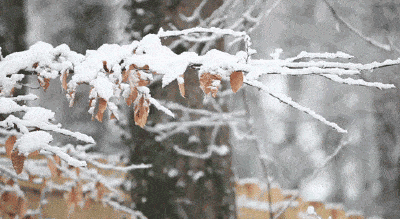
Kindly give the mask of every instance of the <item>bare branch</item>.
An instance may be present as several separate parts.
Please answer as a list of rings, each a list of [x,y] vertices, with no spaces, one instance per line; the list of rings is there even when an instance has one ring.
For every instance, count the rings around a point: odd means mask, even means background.
[[[337,13],[333,7],[328,1],[329,0],[323,0],[329,8],[333,15],[339,22],[343,24],[348,28],[355,33],[364,40],[371,44],[377,47],[386,51],[392,51],[392,49],[390,45],[384,44],[377,41],[371,38],[366,36],[360,31],[347,22],[340,16]]]

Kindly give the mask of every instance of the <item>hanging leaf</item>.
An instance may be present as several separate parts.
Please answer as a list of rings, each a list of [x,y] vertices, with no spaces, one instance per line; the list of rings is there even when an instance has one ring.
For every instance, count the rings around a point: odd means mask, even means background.
[[[50,79],[48,78],[46,78],[38,77],[38,81],[40,85],[44,90],[45,92],[49,86]]]
[[[25,215],[28,209],[28,204],[26,199],[22,197],[19,197],[18,200],[17,210],[16,214],[20,216],[19,218],[23,218]]]
[[[207,72],[201,75],[200,78],[199,83],[200,81],[200,86],[204,93],[207,95],[211,93],[213,97],[216,97],[216,95],[218,91],[218,86],[212,85],[217,81],[219,81],[223,78],[219,75],[211,74]]]
[[[28,158],[33,158],[39,155],[40,154],[39,150],[35,150],[37,151],[31,152],[28,156]]]
[[[61,176],[62,171],[58,169],[56,165],[57,163],[59,166],[61,162],[60,163],[60,158],[58,156],[54,155],[53,154],[54,159],[56,163],[56,164],[55,164],[52,159],[47,159],[47,165],[51,173],[52,178],[57,178]]]
[[[129,77],[129,73],[125,70],[123,70],[122,73],[122,82],[126,82],[125,83],[127,82]]]
[[[85,199],[84,203],[83,210],[85,210],[89,209],[92,204],[96,202],[89,196],[86,196]]]
[[[230,76],[230,82],[232,90],[235,93],[242,87],[243,83],[243,72],[241,71],[234,71]]]
[[[96,119],[101,122],[102,122],[104,111],[106,110],[107,106],[107,101],[105,99],[101,98],[99,98],[99,107],[98,112],[96,116]]]
[[[15,137],[17,136],[9,136],[5,143],[6,153],[9,158],[11,158],[12,149],[13,149],[15,143],[17,138]]]
[[[8,179],[10,180],[7,180],[6,184],[10,186],[13,186],[15,182],[13,179]]]
[[[70,100],[69,107],[72,107],[74,104],[75,91],[70,91],[68,94]]]
[[[35,62],[32,67],[35,69],[38,67],[39,62]]]
[[[95,186],[96,190],[97,190],[97,194],[96,199],[98,201],[102,200],[103,197],[106,191],[106,189],[104,185],[102,183],[98,182],[97,182]]]
[[[149,100],[144,98],[145,97],[141,97],[138,104],[135,107],[134,116],[135,124],[138,125],[143,128],[145,126],[149,112]]]
[[[67,83],[68,71],[67,72],[66,70],[62,76],[62,86],[64,90],[67,90],[68,88]]]
[[[136,99],[138,95],[138,92],[136,87],[134,87],[132,88],[131,86],[131,92],[129,96],[126,100],[127,105],[130,106]]]
[[[0,204],[1,202],[0,209],[0,210],[12,218],[13,214],[15,216],[18,210],[18,202],[19,198],[16,194],[15,192],[8,191],[4,191],[1,196],[0,199]]]
[[[136,86],[146,86],[151,83],[150,82],[149,80],[145,80],[140,77],[141,76],[139,72],[137,72],[137,76],[139,79],[138,85]]]
[[[11,156],[11,160],[14,168],[17,174],[20,174],[22,172],[24,164],[24,162],[26,158],[24,155],[19,155],[19,153],[18,149],[16,149],[12,151]]]
[[[103,68],[107,73],[111,73],[110,72],[107,66],[107,62],[105,61],[103,61]]]
[[[72,187],[70,192],[68,194],[66,200],[69,210],[68,214],[70,215],[71,214],[74,212],[76,206],[80,204],[79,203],[83,201],[83,192],[82,187],[80,182],[78,182],[75,184],[77,185]]]
[[[179,89],[181,96],[185,98],[185,92],[184,79],[184,75],[180,75],[178,79],[177,80],[179,88]]]

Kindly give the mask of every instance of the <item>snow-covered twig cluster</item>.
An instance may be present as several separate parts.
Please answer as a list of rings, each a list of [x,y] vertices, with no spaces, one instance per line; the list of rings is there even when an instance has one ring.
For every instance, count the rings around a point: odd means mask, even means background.
[[[26,203],[26,199],[23,192],[19,190],[18,180],[35,184],[40,185],[40,201],[38,209],[26,209],[18,213],[18,215],[39,215],[43,216],[43,209],[48,202],[46,200],[52,191],[59,191],[65,193],[66,202],[70,211],[69,214],[73,213],[75,208],[79,206],[85,208],[90,207],[91,203],[98,202],[103,203],[112,207],[117,211],[124,212],[134,218],[146,218],[139,212],[126,207],[121,204],[124,200],[122,193],[118,188],[124,184],[126,172],[135,169],[152,167],[149,165],[136,165],[126,166],[120,156],[106,156],[102,154],[84,152],[91,147],[78,146],[76,150],[72,145],[68,145],[58,149],[64,153],[68,153],[68,155],[88,162],[88,168],[74,167],[63,161],[57,156],[46,153],[41,153],[41,158],[30,159],[26,160],[26,166],[20,175],[14,174],[12,170],[11,164],[5,165],[2,163],[8,158],[1,158],[0,171],[3,177],[0,178],[0,193],[10,192],[10,195],[16,195],[21,198],[21,203]],[[5,202],[0,204],[0,210],[9,206],[16,204]],[[4,181],[12,182],[14,186],[1,186]],[[2,212],[6,214],[12,212]]]
[[[271,91],[256,80],[262,75],[274,74],[291,75],[319,75],[339,83],[372,87],[383,89],[393,88],[394,85],[375,82],[367,82],[361,79],[345,78],[340,77],[346,75],[360,75],[362,71],[399,64],[400,60],[387,60],[381,63],[377,62],[366,64],[330,61],[325,60],[334,58],[349,59],[353,56],[341,52],[335,53],[309,53],[303,52],[294,58],[266,60],[258,60],[248,59],[249,54],[242,51],[233,55],[216,50],[212,50],[203,55],[198,55],[192,52],[186,52],[178,55],[174,53],[167,47],[162,45],[159,37],[186,36],[190,37],[200,33],[210,33],[216,36],[230,35],[241,38],[249,36],[244,32],[238,32],[231,30],[215,28],[194,28],[181,31],[161,31],[156,35],[149,35],[143,38],[140,42],[136,41],[129,45],[122,46],[116,45],[104,45],[95,51],[89,50],[85,56],[69,50],[68,46],[64,45],[54,48],[48,44],[42,43],[35,44],[28,51],[12,54],[6,57],[0,62],[0,66],[3,70],[0,75],[1,83],[1,104],[0,111],[4,114],[25,111],[25,116],[21,119],[11,115],[5,120],[0,123],[2,131],[10,129],[15,125],[21,134],[28,134],[31,128],[62,133],[90,143],[95,142],[90,137],[62,129],[57,125],[53,125],[48,122],[55,116],[51,112],[45,109],[17,105],[14,99],[6,98],[24,77],[19,70],[32,71],[38,75],[39,81],[44,88],[49,87],[50,80],[59,76],[72,106],[75,92],[79,84],[85,83],[93,86],[90,95],[90,113],[94,116],[96,107],[98,107],[96,118],[101,121],[106,108],[109,110],[112,118],[118,118],[118,99],[124,98],[129,105],[133,103],[135,110],[135,120],[140,126],[144,126],[147,117],[149,104],[153,104],[171,116],[175,115],[151,97],[150,90],[146,87],[153,79],[153,74],[162,75],[162,83],[164,87],[174,80],[180,81],[179,85],[184,85],[183,74],[189,66],[196,66],[199,70],[200,85],[206,94],[216,96],[221,80],[231,80],[231,86],[235,82],[238,90],[243,82],[268,92],[271,96],[306,113],[341,132],[346,131],[335,124],[328,121],[313,111],[294,102],[288,97]],[[208,124],[201,120],[184,123],[185,127],[202,124]],[[34,132],[42,135],[41,139],[48,139],[41,145],[45,145],[52,140],[50,136],[43,137],[45,132]],[[215,123],[220,123],[220,119],[226,117],[218,117],[218,121],[213,119],[206,119]],[[32,95],[22,99],[35,99]],[[165,129],[164,125],[159,125],[157,129]],[[33,150],[24,150],[25,155]],[[173,123],[169,123],[169,129],[173,128]],[[35,137],[33,133],[26,137]],[[306,58],[310,61],[299,61]],[[71,80],[67,79],[71,73]]]
[[[27,51],[12,54],[0,60],[0,114],[9,115],[0,122],[0,132],[8,136],[5,143],[7,152],[17,173],[22,173],[26,157],[30,155],[45,154],[50,152],[65,161],[69,166],[80,167],[90,164],[100,168],[125,172],[138,168],[149,168],[149,165],[134,165],[127,167],[116,167],[98,162],[80,150],[71,147],[67,149],[51,146],[52,137],[49,132],[56,132],[73,137],[84,142],[93,144],[95,140],[83,134],[62,129],[60,124],[53,124],[54,113],[47,109],[16,104],[19,100],[30,101],[38,98],[33,95],[11,97],[15,89],[20,88],[22,79],[31,72],[37,76],[40,86],[47,89],[52,79],[59,77],[72,107],[76,90],[80,84],[86,84],[92,87],[89,96],[89,113],[101,122],[107,109],[111,118],[119,118],[118,105],[123,100],[134,108],[135,124],[145,127],[151,104],[173,118],[173,111],[179,111],[185,115],[195,114],[198,119],[188,121],[189,116],[184,116],[178,120],[145,128],[158,134],[157,140],[162,140],[178,133],[186,132],[192,127],[215,127],[214,137],[218,131],[218,127],[228,125],[233,126],[237,123],[244,122],[244,112],[224,112],[214,99],[210,99],[215,111],[192,109],[174,103],[163,103],[151,97],[151,91],[147,86],[161,77],[163,88],[177,79],[181,95],[185,97],[185,80],[183,76],[189,66],[197,69],[200,85],[206,96],[217,97],[223,81],[229,81],[233,92],[236,93],[244,84],[258,88],[280,101],[308,114],[318,120],[342,133],[347,131],[334,123],[327,120],[312,110],[297,103],[289,97],[268,88],[259,81],[260,76],[273,74],[292,75],[317,75],[342,84],[358,85],[383,89],[393,88],[394,85],[342,77],[360,75],[363,71],[400,64],[400,59],[366,64],[354,63],[346,61],[330,61],[330,59],[348,60],[353,57],[342,52],[332,53],[312,53],[302,52],[298,56],[283,60],[276,56],[271,60],[257,60],[250,58],[253,53],[249,36],[244,32],[227,29],[199,27],[180,31],[165,31],[161,29],[158,35],[151,34],[146,36],[140,41],[136,41],[124,46],[105,44],[97,50],[90,50],[84,55],[71,51],[67,45],[62,45],[55,48],[48,44],[41,42],[34,45]],[[246,50],[238,52],[234,55],[214,49],[202,55],[192,52],[176,54],[169,48],[161,44],[161,37],[180,37],[184,40],[200,42],[210,41],[227,35],[246,41]],[[97,180],[110,190],[112,190],[105,180],[96,177],[96,173],[84,170],[78,175],[50,157],[48,162],[53,162],[54,167],[76,181],[87,173],[88,178]],[[222,156],[228,152],[221,153],[221,147],[211,146],[206,154],[195,154],[176,147],[177,153],[200,158],[209,158],[213,151]],[[0,170],[15,180],[20,177],[5,170]],[[76,189],[76,183],[67,187]]]

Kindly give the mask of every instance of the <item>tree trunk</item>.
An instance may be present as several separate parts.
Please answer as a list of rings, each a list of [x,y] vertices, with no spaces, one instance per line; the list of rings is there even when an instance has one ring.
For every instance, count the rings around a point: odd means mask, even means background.
[[[213,143],[217,145],[229,145],[228,131],[227,127],[221,127],[216,135],[215,143],[210,141],[212,128],[192,128],[188,134],[177,134],[161,142],[156,142],[154,134],[134,125],[133,114],[131,109],[129,125],[132,138],[126,141],[132,145],[131,159],[132,163],[150,163],[154,166],[150,169],[133,171],[131,175],[136,186],[132,191],[132,196],[137,208],[149,218],[235,218],[233,179],[233,174],[231,170],[231,154],[224,156],[213,155],[207,159],[188,157],[178,154],[173,148],[174,144],[186,150],[198,153],[205,153],[209,145]],[[201,1],[173,1],[165,2],[159,1],[158,4],[148,4],[144,14],[135,12],[130,13],[135,16],[129,24],[137,24],[129,26],[129,30],[144,34],[157,32],[164,23],[164,19],[156,16],[169,16],[172,23],[179,29],[189,28],[196,24],[188,24],[179,19],[179,12],[189,16]],[[182,98],[178,89],[178,85],[175,81],[165,88],[161,88],[161,83],[156,83],[150,87],[151,93],[154,98],[177,102],[191,108],[205,108],[202,103],[203,93],[200,89],[197,72],[189,69],[185,74],[186,96]],[[151,107],[147,125],[162,122],[164,115]],[[203,12],[205,18],[223,2],[215,1],[205,6]],[[127,8],[134,10],[141,3],[134,3]],[[149,24],[153,25],[150,31],[140,31]],[[222,46],[221,42],[216,44]],[[217,48],[223,50],[223,47]],[[139,14],[143,14],[144,18]]]
[[[11,53],[25,50],[26,46],[24,37],[26,29],[26,26],[24,10],[24,0],[5,0],[0,2],[0,46],[2,49],[2,55],[5,56]]]

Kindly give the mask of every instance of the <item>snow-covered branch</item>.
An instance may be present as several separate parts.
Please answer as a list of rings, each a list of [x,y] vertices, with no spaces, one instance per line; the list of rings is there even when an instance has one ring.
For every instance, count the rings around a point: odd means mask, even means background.
[[[208,146],[207,152],[202,154],[196,153],[179,148],[180,147],[176,145],[173,147],[177,153],[182,155],[196,158],[201,159],[207,159],[211,157],[213,153],[213,152],[220,156],[224,156],[228,154],[229,153],[229,149],[227,146],[223,145],[219,146],[215,145],[212,145]]]
[[[15,125],[21,134],[27,134],[35,128],[45,131],[52,131],[68,135],[89,143],[95,143],[92,138],[83,134],[63,129],[58,125],[51,124],[49,120],[53,119],[54,114],[50,111],[35,107],[20,106],[14,101],[21,100],[33,100],[36,96],[28,96],[12,99],[6,97],[17,84],[26,75],[19,75],[19,70],[31,71],[37,74],[42,87],[46,89],[51,80],[59,76],[66,93],[72,104],[77,87],[81,84],[87,84],[92,87],[89,97],[90,114],[101,122],[105,110],[109,110],[111,118],[118,118],[117,100],[123,98],[128,105],[133,105],[135,112],[135,123],[141,126],[145,126],[150,104],[173,117],[171,110],[179,110],[185,113],[193,113],[203,116],[199,120],[171,122],[167,124],[158,124],[147,129],[159,134],[158,141],[177,133],[186,132],[188,128],[195,126],[205,126],[226,125],[230,122],[238,120],[238,115],[224,113],[216,106],[217,113],[198,109],[191,109],[175,104],[162,104],[157,100],[151,97],[151,90],[147,87],[154,79],[153,74],[161,78],[163,87],[177,79],[182,96],[184,96],[184,80],[183,76],[188,67],[195,67],[198,71],[201,89],[208,95],[216,97],[222,80],[230,80],[233,92],[237,91],[244,83],[266,91],[273,97],[309,115],[342,133],[347,132],[335,123],[330,122],[310,109],[302,106],[295,102],[291,98],[270,90],[259,81],[259,76],[271,74],[294,75],[319,75],[338,83],[371,87],[382,89],[394,88],[394,85],[375,82],[367,82],[361,79],[345,78],[338,77],[344,75],[362,75],[362,71],[400,64],[400,59],[364,64],[347,62],[329,61],[329,59],[349,59],[354,56],[341,52],[331,53],[314,53],[302,52],[295,57],[282,60],[277,57],[273,60],[251,59],[250,47],[233,55],[217,50],[211,50],[202,56],[192,52],[176,54],[167,47],[162,45],[160,38],[178,36],[200,38],[213,36],[220,37],[227,35],[244,39],[251,46],[250,39],[246,32],[236,31],[229,29],[196,27],[191,29],[183,30],[165,31],[161,28],[157,35],[149,34],[140,41],[135,41],[128,45],[103,45],[97,50],[89,50],[85,56],[69,50],[68,46],[64,45],[54,48],[50,45],[42,42],[36,44],[26,51],[9,55],[0,61],[0,67],[5,68],[0,74],[1,83],[0,103],[0,113],[8,114],[20,111],[26,112],[22,119],[12,115],[0,123],[0,127],[7,129],[13,129]],[[69,73],[73,76],[67,81]],[[97,108],[97,115],[93,114]]]
[[[270,91],[269,91],[268,87],[257,81],[245,81],[246,84],[253,86],[267,92],[269,95],[279,100],[280,101],[289,105],[300,111],[304,112],[308,114],[314,118],[331,127],[341,133],[346,133],[348,132],[344,129],[340,127],[335,123],[327,121],[326,119],[312,110],[299,104],[295,102],[289,97],[286,96],[282,94],[274,93]]]

